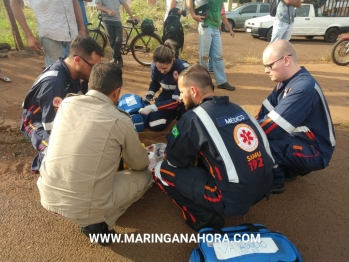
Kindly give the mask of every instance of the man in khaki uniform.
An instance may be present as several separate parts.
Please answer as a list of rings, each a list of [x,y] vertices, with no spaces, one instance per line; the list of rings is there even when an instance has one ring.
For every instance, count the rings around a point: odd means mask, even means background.
[[[89,91],[84,95],[75,95],[64,99],[59,108],[55,119],[49,146],[40,169],[40,176],[37,182],[41,198],[41,203],[44,208],[60,215],[79,224],[83,233],[88,236],[93,233],[116,233],[112,230],[108,230],[108,226],[113,227],[116,221],[132,203],[138,200],[152,184],[151,175],[147,168],[149,161],[147,152],[140,142],[129,115],[114,107],[119,98],[122,82],[122,72],[120,68],[112,64],[98,63],[93,67],[89,82]],[[124,161],[130,169],[116,172],[119,165],[121,154]],[[111,244],[98,242],[103,245]]]

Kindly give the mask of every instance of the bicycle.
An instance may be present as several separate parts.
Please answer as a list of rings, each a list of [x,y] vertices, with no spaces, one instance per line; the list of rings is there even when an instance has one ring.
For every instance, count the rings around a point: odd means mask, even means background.
[[[150,34],[146,34],[142,32],[140,26],[135,26],[139,23],[135,20],[127,20],[126,22],[132,26],[123,26],[123,40],[121,48],[121,54],[124,55],[128,54],[131,51],[134,59],[140,64],[146,66],[150,66],[153,60],[153,52],[157,46],[161,45],[162,43],[161,37],[157,33]],[[101,45],[104,50],[108,43],[108,38],[105,32],[104,33],[105,29],[102,23],[102,15],[98,13],[98,18],[99,22],[97,28],[89,28],[89,35],[97,41]],[[136,35],[132,39],[132,32],[135,30]],[[129,45],[130,38],[132,40]]]

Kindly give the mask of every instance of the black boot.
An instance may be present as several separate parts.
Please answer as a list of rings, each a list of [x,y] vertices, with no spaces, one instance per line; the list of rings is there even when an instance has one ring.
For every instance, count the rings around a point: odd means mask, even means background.
[[[82,227],[81,226],[80,231],[84,234],[89,238],[90,238],[90,234],[113,234],[117,233],[113,230],[109,230],[108,226],[105,222],[101,222],[101,223],[89,225],[90,226]],[[108,242],[100,240],[100,236],[98,236],[98,244],[102,245],[103,246],[107,246],[111,244],[112,242],[112,241],[110,237]]]
[[[220,215],[216,213],[212,213],[212,215],[206,220],[202,221],[192,222],[186,221],[187,225],[193,230],[198,232],[200,229],[205,228],[221,228],[223,227],[225,222],[223,218]]]

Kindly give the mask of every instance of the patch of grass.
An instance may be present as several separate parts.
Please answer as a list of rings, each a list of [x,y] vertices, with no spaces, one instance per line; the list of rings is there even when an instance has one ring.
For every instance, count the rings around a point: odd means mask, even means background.
[[[256,65],[257,64],[262,64],[262,59],[260,54],[256,54],[253,50],[249,50],[248,52],[244,53],[242,53],[240,57],[237,60],[238,63],[243,63]]]
[[[243,61],[244,63],[256,65],[257,64],[262,64],[262,59],[260,57],[252,56],[253,57],[246,56],[248,57],[243,57]]]
[[[22,137],[20,140],[20,142],[25,143],[31,143],[30,139],[29,139],[26,137]]]
[[[0,26],[1,30],[0,37],[0,43],[6,43],[10,44],[10,46],[14,48],[15,46],[13,37],[9,20],[4,5],[3,1],[0,1]],[[27,23],[32,32],[36,37],[38,36],[38,32],[36,20],[33,10],[27,7],[24,7],[23,11],[26,18]],[[27,46],[26,38],[21,28],[17,22],[21,36],[24,46]]]
[[[322,61],[327,62],[331,62],[332,61],[331,58],[331,54],[329,50],[328,52],[324,54],[321,58]]]

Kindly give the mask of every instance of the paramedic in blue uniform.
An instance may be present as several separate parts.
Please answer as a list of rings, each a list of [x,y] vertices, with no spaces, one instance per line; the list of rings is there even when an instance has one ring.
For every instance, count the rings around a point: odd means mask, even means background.
[[[148,123],[151,130],[156,131],[160,131],[166,128],[176,116],[177,110],[180,106],[180,103],[178,87],[178,76],[183,70],[189,66],[187,62],[178,58],[175,54],[175,50],[174,43],[170,40],[166,40],[164,44],[159,46],[154,50],[153,57],[153,61],[151,65],[151,78],[149,90],[144,97],[149,101],[153,99],[155,94],[162,88],[162,90],[154,104],[146,106],[138,112],[142,114],[148,115]]]
[[[272,170],[274,163],[269,147],[267,138],[255,119],[239,106],[230,102],[227,96],[214,96],[214,87],[210,75],[206,69],[199,65],[193,65],[185,70],[180,74],[178,83],[181,98],[187,111],[173,128],[167,136],[166,160],[157,163],[152,171],[155,182],[161,189],[169,195],[181,210],[188,226],[197,231],[204,227],[221,228],[224,224],[224,220],[221,215],[243,215],[247,213],[250,207],[268,195],[273,183]]]
[[[277,40],[269,45],[264,51],[263,56],[263,60],[265,71],[273,81],[278,83],[269,96],[263,102],[260,111],[257,116],[257,120],[267,135],[276,165],[273,170],[274,180],[272,193],[282,193],[284,190],[284,181],[292,181],[298,175],[304,175],[312,171],[319,170],[328,166],[334,150],[335,142],[335,135],[330,113],[326,99],[319,84],[305,68],[299,66],[295,50],[291,44],[285,40]]]
[[[75,93],[88,90],[81,90],[80,79],[87,83],[92,69],[93,65],[101,61],[103,54],[103,50],[93,38],[86,36],[77,36],[72,42],[70,46],[70,55],[65,59],[59,59],[50,66],[45,69],[42,73],[35,81],[24,100],[22,107],[22,117],[20,129],[31,141],[32,144],[39,153],[34,159],[32,165],[32,172],[38,173],[45,150],[49,142],[49,138],[55,116],[61,102],[68,93]]]

